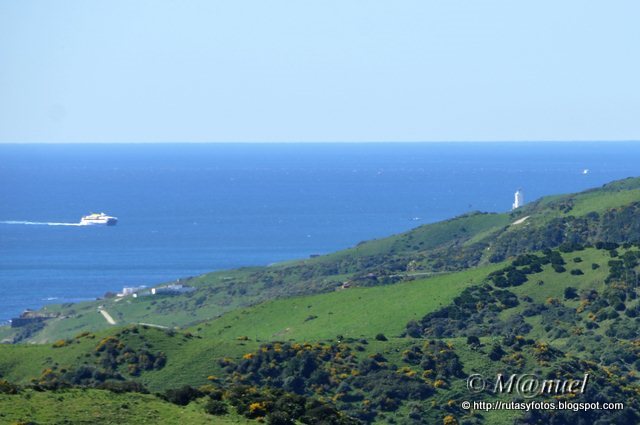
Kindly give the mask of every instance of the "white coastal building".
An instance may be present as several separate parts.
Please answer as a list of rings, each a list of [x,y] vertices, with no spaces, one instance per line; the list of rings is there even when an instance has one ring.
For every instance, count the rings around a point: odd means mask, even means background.
[[[524,195],[523,191],[520,189],[515,192],[514,197],[514,202],[512,206],[513,211],[514,210],[520,207],[524,204]]]
[[[118,297],[122,297],[130,295],[134,295],[136,293],[145,289],[146,289],[146,286],[139,286],[137,287],[123,287],[123,288],[122,292],[117,294]]]

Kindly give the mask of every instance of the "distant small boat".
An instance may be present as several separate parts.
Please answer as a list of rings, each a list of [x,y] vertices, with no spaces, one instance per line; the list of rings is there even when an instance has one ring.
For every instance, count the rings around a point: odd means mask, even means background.
[[[584,169],[582,172],[583,175],[585,175],[589,173],[591,171],[588,169]]]
[[[115,217],[109,216],[103,213],[92,213],[88,215],[81,218],[80,225],[104,225],[111,226],[116,224],[118,219]]]

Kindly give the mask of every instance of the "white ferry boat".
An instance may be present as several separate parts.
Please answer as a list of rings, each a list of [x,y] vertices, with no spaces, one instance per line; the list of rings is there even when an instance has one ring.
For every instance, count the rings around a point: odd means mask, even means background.
[[[117,217],[109,216],[103,213],[93,213],[88,215],[81,218],[80,224],[83,225],[115,225],[117,222]]]

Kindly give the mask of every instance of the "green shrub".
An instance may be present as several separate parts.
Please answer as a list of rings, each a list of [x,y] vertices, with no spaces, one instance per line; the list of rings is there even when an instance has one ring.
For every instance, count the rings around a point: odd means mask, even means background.
[[[497,344],[492,347],[491,353],[490,351],[489,356],[490,360],[496,361],[500,360],[506,353],[502,348],[500,345]]]
[[[186,385],[178,389],[172,389],[168,390],[163,394],[163,398],[168,401],[174,404],[184,406],[188,405],[192,401],[204,395],[198,390],[188,385]]]
[[[476,336],[468,336],[466,341],[468,345],[477,346],[479,346],[481,343],[478,337]]]
[[[577,292],[576,288],[572,287],[566,287],[564,291],[564,298],[567,299],[573,299],[577,298]]]
[[[228,409],[226,403],[222,401],[213,399],[209,399],[205,404],[204,408],[206,412],[212,415],[223,415],[227,413]]]
[[[5,380],[1,379],[0,380],[0,394],[18,394],[19,392],[19,387]]]
[[[552,266],[555,272],[560,273],[562,273],[566,271],[566,268],[561,265],[557,264],[553,264]]]
[[[295,425],[295,422],[287,413],[279,411],[270,413],[267,417],[267,423],[270,425]]]

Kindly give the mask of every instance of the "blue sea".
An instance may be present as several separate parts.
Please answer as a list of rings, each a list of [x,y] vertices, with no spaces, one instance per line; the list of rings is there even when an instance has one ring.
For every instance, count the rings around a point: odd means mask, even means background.
[[[344,144],[202,144],[0,145],[0,321],[17,315],[26,308],[38,308],[45,304],[92,299],[130,285],[153,285],[214,270],[272,263],[347,248],[363,240],[382,237],[474,210],[502,212],[510,209],[515,189],[523,188],[526,202],[550,194],[573,192],[601,185],[612,180],[640,174],[640,143],[530,143]],[[86,213],[103,211],[120,219],[116,227],[74,226]]]

